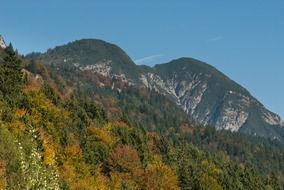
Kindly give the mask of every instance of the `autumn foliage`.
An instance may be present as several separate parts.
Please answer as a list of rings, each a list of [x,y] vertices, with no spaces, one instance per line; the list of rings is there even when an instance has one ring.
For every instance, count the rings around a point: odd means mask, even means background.
[[[14,52],[8,52],[8,57],[4,59],[4,64],[0,65],[0,183],[0,189],[57,189],[84,190],[106,190],[110,189],[139,190],[216,189],[229,189],[233,186],[237,189],[253,189],[248,187],[255,187],[259,189],[277,187],[277,181],[275,177],[268,178],[262,178],[246,168],[234,164],[224,153],[209,155],[184,140],[170,127],[166,133],[160,133],[156,130],[148,133],[146,129],[157,129],[153,126],[144,126],[137,122],[131,122],[126,114],[121,114],[121,109],[116,105],[120,103],[110,97],[91,96],[83,97],[73,92],[74,88],[68,88],[68,82],[58,75],[57,80],[51,79],[49,71],[39,63],[31,63],[30,68],[31,72],[22,69],[21,60]],[[142,96],[148,101],[152,95],[145,89],[140,89]],[[181,130],[187,134],[193,133],[189,125],[182,125]],[[160,121],[164,113],[157,111],[159,117],[152,119],[156,122]],[[149,118],[144,115],[138,115],[137,121]],[[104,78],[88,78],[93,81],[98,82]],[[147,107],[141,106],[143,112],[149,111]],[[118,80],[119,87],[125,88]]]

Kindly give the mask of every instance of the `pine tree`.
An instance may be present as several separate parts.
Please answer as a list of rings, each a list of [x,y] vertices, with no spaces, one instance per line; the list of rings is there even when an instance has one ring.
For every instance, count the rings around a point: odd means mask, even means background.
[[[6,55],[7,55],[4,59],[3,63],[0,66],[0,98],[5,100],[10,106],[14,106],[18,103],[20,98],[22,94],[21,90],[24,82],[23,72],[22,71],[23,67],[21,59],[19,58],[13,49],[12,45],[10,44],[5,50]]]

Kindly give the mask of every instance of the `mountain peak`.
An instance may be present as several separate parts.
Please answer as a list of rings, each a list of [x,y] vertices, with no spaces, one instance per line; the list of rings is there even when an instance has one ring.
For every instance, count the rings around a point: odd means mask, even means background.
[[[197,71],[199,70],[205,73],[206,72],[210,72],[210,73],[214,72],[216,74],[221,75],[224,77],[225,75],[223,74],[214,67],[213,66],[201,61],[200,60],[188,57],[184,57],[176,59],[164,64],[158,64],[154,67],[158,69],[165,68],[169,69],[174,68],[178,70],[182,70],[186,72],[188,70],[192,70]]]
[[[3,50],[4,49],[7,47],[3,37],[2,36],[1,34],[0,36],[0,46]]]
[[[46,52],[42,54],[33,53],[26,56],[33,58],[42,60],[48,63],[57,64],[62,64],[66,63],[73,64],[79,64],[80,66],[84,66],[93,65],[99,62],[106,60],[110,61],[115,64],[124,65],[135,65],[128,55],[119,47],[113,44],[106,42],[102,40],[94,39],[80,39],[82,40],[77,40],[64,45],[58,46],[52,49],[50,49]]]
[[[227,76],[213,66],[206,63],[197,59],[185,57],[181,57],[183,58],[176,59],[164,64],[160,64],[155,66],[155,69],[162,77],[167,78],[170,76],[176,75],[177,78],[182,79],[190,79],[192,75],[199,75],[205,80],[209,80],[209,77],[211,82],[216,84],[216,82],[220,83],[220,85],[227,88],[228,86],[228,90],[232,90],[233,91],[237,89],[242,91],[242,93],[249,94],[249,92]]]
[[[233,131],[244,131],[250,134],[256,134],[260,136],[275,136],[278,138],[282,138],[282,134],[278,134],[277,129],[273,128],[275,126],[282,126],[279,116],[269,111],[244,88],[232,80],[214,67],[204,62],[191,58],[180,58],[167,63],[154,66],[155,74],[149,75],[147,82],[148,86],[157,90],[162,93],[170,96],[177,104],[181,106],[188,115],[196,121],[204,125],[212,126],[218,129],[223,129]],[[270,134],[267,133],[268,130]]]
[[[42,61],[43,62],[55,66],[56,68],[63,67],[75,68],[81,71],[95,73],[112,78],[113,77],[127,78],[132,82],[136,81],[135,77],[133,77],[137,75],[138,70],[135,64],[127,54],[121,48],[116,45],[107,42],[102,40],[94,39],[80,39],[82,40],[77,40],[64,45],[58,46],[43,53],[32,53],[26,56],[29,58]]]

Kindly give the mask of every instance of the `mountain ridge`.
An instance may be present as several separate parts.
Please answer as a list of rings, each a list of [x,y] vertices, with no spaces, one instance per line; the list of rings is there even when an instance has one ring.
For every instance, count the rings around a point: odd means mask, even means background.
[[[88,75],[98,76],[101,75],[110,79],[110,85],[113,90],[117,86],[118,91],[122,91],[121,83],[125,83],[129,86],[143,86],[160,93],[164,95],[173,101],[179,106],[194,120],[204,125],[212,126],[218,129],[223,129],[233,131],[242,131],[249,134],[279,139],[284,139],[284,132],[280,132],[274,127],[279,127],[283,131],[280,117],[267,109],[243,87],[212,66],[196,59],[190,58],[179,58],[164,64],[158,64],[153,67],[145,66],[137,66],[123,50],[117,46],[101,40],[84,39],[75,41],[63,46],[59,46],[42,54],[31,54],[26,57],[42,61],[46,63],[62,67],[72,67],[74,72],[88,72]],[[98,81],[102,87],[106,86],[103,79]],[[116,85],[119,81],[120,85]]]

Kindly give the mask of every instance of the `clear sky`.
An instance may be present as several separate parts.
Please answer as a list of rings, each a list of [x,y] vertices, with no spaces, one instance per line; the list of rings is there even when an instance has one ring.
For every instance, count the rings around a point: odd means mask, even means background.
[[[152,65],[165,62],[180,57],[193,57],[211,64],[245,87],[269,109],[284,117],[284,0],[142,0],[33,0],[0,0],[0,32],[8,42],[10,42],[23,54],[35,51],[44,51],[49,48],[81,38],[99,38],[116,44],[123,48],[137,64],[143,64]]]

